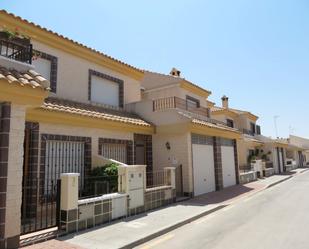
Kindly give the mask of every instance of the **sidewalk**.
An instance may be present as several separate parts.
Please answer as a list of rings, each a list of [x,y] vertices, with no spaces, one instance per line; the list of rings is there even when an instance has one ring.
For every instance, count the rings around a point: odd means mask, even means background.
[[[89,248],[93,249],[98,248],[102,249],[123,248],[130,248],[134,247],[177,228],[193,221],[201,217],[225,207],[238,200],[247,197],[288,179],[302,172],[305,169],[298,169],[286,175],[275,175],[265,179],[243,185],[238,185],[230,187],[218,192],[214,192],[163,208],[155,210],[151,212],[128,218],[122,220],[108,225],[98,227],[63,237],[35,245],[24,248],[31,249],[36,249],[40,248],[44,249],[53,248]]]

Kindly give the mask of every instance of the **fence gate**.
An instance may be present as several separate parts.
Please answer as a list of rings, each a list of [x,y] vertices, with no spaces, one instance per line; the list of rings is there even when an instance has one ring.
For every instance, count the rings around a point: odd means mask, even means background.
[[[84,150],[85,146],[84,142],[46,140],[45,152],[41,152],[41,163],[39,173],[31,171],[29,164],[29,148],[28,144],[30,140],[26,131],[25,144],[24,173],[23,186],[22,220],[21,225],[21,234],[24,234],[56,226],[57,224],[57,217],[59,214],[57,209],[59,200],[60,191],[58,191],[57,182],[61,173],[80,173],[80,179],[79,183],[81,188],[83,187],[84,177],[84,169],[85,161]]]

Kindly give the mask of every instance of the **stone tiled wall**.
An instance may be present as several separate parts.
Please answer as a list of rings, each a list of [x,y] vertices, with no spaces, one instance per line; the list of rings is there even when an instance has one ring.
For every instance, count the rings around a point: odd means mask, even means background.
[[[220,190],[223,189],[223,175],[222,162],[221,143],[220,138],[218,137],[214,137],[214,156],[215,172],[215,176],[216,190]]]
[[[4,228],[2,222],[1,231],[1,248],[16,248],[19,246],[20,226],[21,215],[22,187],[23,163],[23,153],[24,149],[23,146],[25,122],[25,107],[18,105],[5,103],[7,104],[2,105],[2,113],[1,124],[2,122],[1,142],[2,146],[0,151],[1,155],[1,167],[7,173],[7,178],[2,178],[0,185],[2,193],[2,198],[4,198],[4,194],[6,191],[5,199],[1,200],[2,210],[0,219],[5,221]],[[9,145],[6,149],[5,145]]]
[[[239,184],[240,183],[239,170],[238,153],[237,148],[238,147],[237,144],[237,140],[233,140],[234,153],[235,167],[236,185],[237,184]]]
[[[8,168],[9,145],[10,120],[11,114],[11,107],[10,103],[4,103],[0,105],[0,248],[5,248],[5,226],[6,204],[7,181]]]
[[[145,196],[145,203],[144,210],[147,211],[154,209],[171,204],[172,203],[175,201],[176,194],[175,190],[169,187],[165,187],[167,188],[160,188],[146,189]]]
[[[102,200],[97,200],[94,198],[87,203],[79,204],[77,209],[69,210],[67,211],[61,210],[61,229],[63,232],[70,233],[87,229],[92,228],[99,225],[111,222],[116,219],[135,215],[168,205],[173,203],[176,199],[176,192],[169,186],[164,186],[150,189],[146,189],[145,194],[145,202],[143,206],[136,208],[130,208],[129,203],[129,196],[126,197],[127,205],[127,210],[126,215],[113,218],[113,209],[116,208],[112,206],[113,198],[109,198]]]

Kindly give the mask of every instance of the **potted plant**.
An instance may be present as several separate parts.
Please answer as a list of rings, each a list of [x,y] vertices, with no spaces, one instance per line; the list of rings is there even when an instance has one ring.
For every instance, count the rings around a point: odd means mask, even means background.
[[[30,45],[30,37],[24,35],[19,32],[19,28],[16,28],[15,31],[14,31],[7,29],[2,29],[2,31],[0,31],[0,39],[7,41],[11,41],[17,43],[21,45],[27,46]]]

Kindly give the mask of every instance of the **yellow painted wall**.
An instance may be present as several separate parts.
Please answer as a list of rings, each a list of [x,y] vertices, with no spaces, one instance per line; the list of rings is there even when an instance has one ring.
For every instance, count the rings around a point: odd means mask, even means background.
[[[91,137],[91,142],[92,158],[97,155],[98,155],[98,140],[100,137],[103,138],[119,139],[126,140],[131,140],[133,141],[134,134],[130,132],[112,131],[114,130],[98,129],[93,128],[85,129],[84,127],[80,127],[76,126],[75,127],[64,125],[44,123],[40,123],[40,134],[54,134],[59,135],[76,136]]]
[[[134,79],[127,76],[95,64],[91,62],[60,50],[51,47],[36,41],[32,40],[34,50],[35,49],[57,57],[58,58],[57,91],[56,96],[61,98],[73,100],[88,103],[88,70],[92,69],[97,71],[120,79],[124,81],[124,104],[139,101],[141,98],[140,87],[141,85],[139,81]]]
[[[183,175],[183,182],[184,192],[193,192],[192,183],[192,172],[191,149],[191,137],[189,133],[177,134],[172,135],[163,133],[153,135],[153,161],[154,171],[162,170],[165,167],[176,165],[182,165]],[[166,146],[166,142],[170,142],[171,149],[167,150]]]

